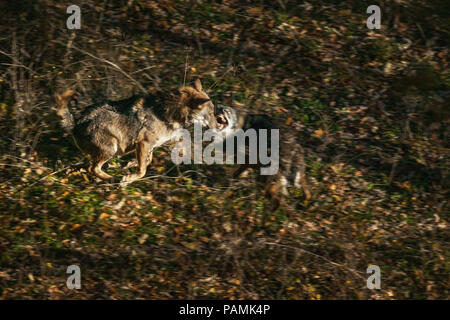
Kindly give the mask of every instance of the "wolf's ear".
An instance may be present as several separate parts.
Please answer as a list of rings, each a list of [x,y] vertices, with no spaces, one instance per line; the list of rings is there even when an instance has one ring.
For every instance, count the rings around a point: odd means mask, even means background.
[[[199,92],[195,89],[192,87],[183,87],[179,89],[179,90],[181,94],[181,102],[182,104],[187,106],[192,109],[198,108],[198,107],[202,106],[205,102],[210,101],[210,98],[208,97],[204,94]]]
[[[195,89],[200,92],[203,91],[202,85],[200,79],[196,79],[194,85]]]
[[[180,90],[179,91],[183,97],[184,94],[184,96],[189,97],[194,95],[197,94],[196,90],[194,88],[190,87],[182,87],[178,89]]]

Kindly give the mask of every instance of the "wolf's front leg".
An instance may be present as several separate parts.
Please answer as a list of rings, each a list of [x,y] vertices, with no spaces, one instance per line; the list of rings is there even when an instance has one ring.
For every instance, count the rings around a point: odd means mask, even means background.
[[[128,175],[123,177],[121,183],[122,188],[132,182],[144,177],[147,167],[152,161],[152,157],[153,147],[149,143],[145,142],[141,142],[137,145],[136,152],[137,159],[138,165],[138,172],[133,174]]]

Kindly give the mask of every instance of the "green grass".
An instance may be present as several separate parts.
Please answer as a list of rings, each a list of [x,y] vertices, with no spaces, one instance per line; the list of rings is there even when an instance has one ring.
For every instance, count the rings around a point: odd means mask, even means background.
[[[117,185],[97,181],[85,171],[87,162],[69,137],[58,127],[51,107],[53,91],[69,85],[81,93],[79,109],[106,94],[110,98],[127,97],[136,91],[135,83],[118,70],[74,50],[67,66],[62,62],[66,52],[67,34],[36,32],[23,52],[39,52],[42,43],[48,51],[34,66],[39,75],[31,78],[34,101],[20,134],[23,155],[11,145],[16,133],[15,94],[5,81],[0,82],[0,128],[5,137],[0,138],[0,297],[7,299],[113,299],[184,299],[188,298],[251,299],[447,299],[449,269],[447,196],[448,146],[444,112],[440,113],[436,90],[448,91],[448,70],[443,49],[446,34],[436,21],[418,21],[424,30],[431,30],[439,45],[425,44],[417,28],[401,12],[399,21],[409,27],[401,32],[389,25],[372,38],[362,22],[367,17],[360,2],[330,5],[326,11],[315,5],[310,10],[265,4],[262,18],[242,6],[209,2],[188,5],[176,0],[153,7],[138,1],[122,13],[120,5],[108,3],[102,24],[97,31],[98,11],[84,19],[85,31],[74,40],[75,46],[114,63],[146,88],[172,90],[182,85],[188,56],[187,83],[200,76],[205,88],[211,87],[213,102],[229,104],[231,95],[238,108],[267,113],[297,128],[306,152],[307,174],[313,197],[306,201],[303,190],[290,189],[282,207],[271,213],[271,202],[264,197],[263,187],[254,182],[255,172],[232,181],[232,166],[185,165],[173,168],[168,147],[157,148],[147,177],[122,189]],[[81,265],[83,291],[70,291],[65,286],[67,265]],[[378,264],[382,271],[382,289],[374,292],[365,288],[369,264]],[[107,172],[120,178],[125,159],[113,159]],[[38,5],[33,10],[47,13],[50,25],[58,21],[51,6]],[[22,31],[37,25],[33,17],[21,18]],[[403,51],[397,42],[407,36],[415,45]],[[284,22],[296,28],[292,33],[275,29]],[[393,65],[392,73],[385,76],[383,69],[387,61]],[[430,45],[436,54],[422,60]],[[7,23],[1,27],[2,34],[12,34]],[[405,120],[410,119],[410,134],[406,135]],[[154,18],[145,30],[146,15]],[[56,46],[42,35],[62,42]],[[43,128],[32,151],[39,127]],[[238,34],[238,46],[230,45]],[[229,30],[219,25],[233,23]],[[1,50],[10,52],[9,44]]]

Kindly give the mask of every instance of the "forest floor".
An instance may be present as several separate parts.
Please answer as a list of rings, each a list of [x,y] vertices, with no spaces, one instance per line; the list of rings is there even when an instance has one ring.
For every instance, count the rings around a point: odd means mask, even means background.
[[[449,96],[450,92],[448,6],[444,1],[385,1],[380,30],[368,30],[366,7],[362,1],[311,1],[298,4],[287,1],[258,1],[254,3],[235,1],[167,1],[83,2],[81,30],[68,31],[65,27],[67,5],[45,0],[25,8],[11,3],[0,30],[0,181],[0,299],[334,299],[433,299],[449,297]],[[117,185],[97,181],[85,171],[88,160],[76,148],[70,136],[60,129],[53,110],[55,93],[71,87],[79,93],[78,109],[106,98],[120,99],[145,90],[171,90],[199,76],[215,102],[268,114],[298,129],[306,152],[307,172],[313,195],[308,201],[301,190],[290,189],[285,205],[271,213],[260,187],[254,183],[255,171],[234,180],[229,176],[232,166],[174,165],[170,159],[170,146],[159,147],[145,178],[122,189]],[[66,286],[68,265],[80,265],[82,289],[70,291]],[[378,265],[381,270],[381,290],[369,290],[366,285],[368,265]],[[114,159],[105,171],[119,177],[124,174],[125,159]]]

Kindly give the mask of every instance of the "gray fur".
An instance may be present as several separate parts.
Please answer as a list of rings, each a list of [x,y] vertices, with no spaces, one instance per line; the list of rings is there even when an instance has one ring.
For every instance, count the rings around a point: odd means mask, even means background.
[[[304,151],[300,143],[295,130],[265,114],[254,114],[234,108],[222,105],[216,105],[216,115],[222,113],[225,117],[227,121],[227,126],[221,131],[228,135],[239,129],[246,130],[253,128],[258,134],[258,129],[279,129],[280,139],[280,147],[279,151],[280,161],[280,165],[278,173],[274,175],[259,175],[257,180],[265,185],[266,195],[273,199],[275,203],[274,209],[278,208],[282,200],[279,195],[287,195],[287,186],[302,187],[304,191],[306,198],[310,199],[310,192],[307,183],[305,172]],[[233,175],[237,177],[247,169],[252,167],[259,169],[261,165],[242,164],[238,166]],[[268,146],[270,149],[270,142]]]
[[[193,122],[199,122],[211,128],[216,128],[217,124],[214,114],[214,106],[207,94],[203,91],[200,81],[196,80],[194,87],[182,87],[177,94],[161,94],[142,96],[135,96],[128,99],[117,101],[108,101],[86,107],[78,118],[74,119],[67,106],[67,102],[75,92],[69,90],[57,97],[57,113],[60,117],[63,128],[72,133],[78,147],[92,157],[92,163],[88,169],[90,173],[102,179],[108,179],[113,178],[102,170],[102,165],[114,156],[136,151],[139,172],[122,177],[122,184],[125,185],[145,176],[147,165],[151,163],[153,150],[157,147],[171,140],[176,130],[190,126]]]

